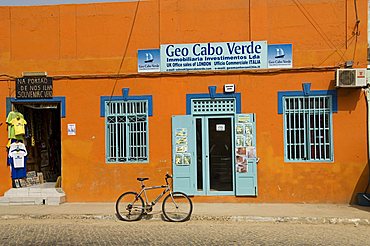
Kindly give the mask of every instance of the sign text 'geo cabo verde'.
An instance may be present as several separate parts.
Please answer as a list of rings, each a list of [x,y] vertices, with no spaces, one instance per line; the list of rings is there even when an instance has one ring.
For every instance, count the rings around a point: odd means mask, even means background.
[[[179,44],[169,44],[161,45],[160,51],[161,55],[161,72],[184,71],[211,70],[226,70],[249,69],[260,69],[267,68],[267,41],[250,41],[246,42],[233,42],[211,43]]]

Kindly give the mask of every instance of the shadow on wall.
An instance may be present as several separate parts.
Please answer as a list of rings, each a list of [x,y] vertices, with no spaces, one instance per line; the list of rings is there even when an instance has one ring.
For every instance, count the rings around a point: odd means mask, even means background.
[[[360,193],[366,193],[370,194],[370,187],[368,186],[368,182],[370,182],[370,175],[369,164],[367,164],[362,173],[354,189],[351,199],[350,204],[353,205],[359,205],[357,196],[359,192]]]
[[[332,90],[333,88],[337,91],[338,105],[338,111],[342,111],[344,112],[348,111],[350,113],[356,109],[357,105],[366,104],[366,97],[362,97],[361,94],[365,92],[359,87],[351,88],[335,87],[336,82],[335,80],[331,80],[328,90]],[[367,163],[362,172],[353,191],[350,201],[350,205],[358,205],[357,194],[366,192],[365,190],[367,187],[369,181],[370,183],[370,175],[369,164]],[[363,119],[366,120],[367,118],[367,113],[365,110]],[[363,102],[360,101],[363,100]]]
[[[368,155],[368,162],[363,171],[357,183],[351,198],[350,204],[353,205],[357,205],[359,204],[358,197],[358,193],[370,193],[369,189],[370,177],[370,160]],[[338,91],[338,97],[341,96],[346,97],[350,97],[350,99],[346,100],[343,106],[342,105],[343,109],[340,107],[338,107],[338,110],[342,110],[344,111],[348,110],[350,111],[354,109],[359,102],[360,96],[361,98],[361,93],[365,93],[359,88],[351,88],[349,89],[344,89],[341,93],[340,95]],[[365,114],[364,119],[367,120],[367,112],[365,112]],[[366,97],[364,97],[365,105],[366,103]],[[367,146],[367,151],[369,147],[370,146]],[[367,125],[370,122],[366,122]],[[355,98],[358,100],[353,100]],[[366,133],[364,134],[368,134],[370,133]],[[370,143],[366,143],[369,145]]]
[[[364,93],[362,89],[363,88],[357,87],[351,88],[335,87],[336,82],[335,80],[331,80],[328,90],[332,90],[333,88],[338,91],[337,92],[338,104],[338,111],[347,111],[350,113],[356,109],[356,106],[360,103],[361,98],[361,94]],[[365,103],[365,98],[364,101],[363,103]]]

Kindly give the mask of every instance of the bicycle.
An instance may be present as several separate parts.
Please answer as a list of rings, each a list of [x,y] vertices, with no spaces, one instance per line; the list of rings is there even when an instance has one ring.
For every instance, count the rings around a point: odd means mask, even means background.
[[[172,176],[167,173],[165,176],[166,185],[145,187],[144,181],[150,178],[136,178],[141,184],[141,189],[139,193],[131,191],[123,193],[116,201],[116,211],[117,215],[120,220],[129,221],[136,221],[141,219],[143,215],[151,212],[153,208],[160,199],[168,192],[170,193],[164,198],[162,205],[162,211],[164,216],[168,221],[175,222],[181,222],[189,220],[192,212],[193,206],[191,199],[184,193],[180,192],[172,192],[168,179],[172,179]],[[162,193],[157,196],[154,201],[149,202],[146,191],[155,189],[164,189]],[[141,194],[144,194],[145,204],[143,199]]]

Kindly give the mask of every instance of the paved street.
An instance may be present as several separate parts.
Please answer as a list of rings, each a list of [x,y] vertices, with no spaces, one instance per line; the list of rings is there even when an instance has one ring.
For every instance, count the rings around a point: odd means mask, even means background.
[[[171,223],[158,220],[154,221],[125,222],[112,220],[79,219],[75,220],[59,219],[5,219],[0,221],[0,245],[7,245],[175,245],[302,245],[370,245],[370,227],[360,225],[306,224],[259,222],[233,222],[211,221],[191,221],[183,223]]]

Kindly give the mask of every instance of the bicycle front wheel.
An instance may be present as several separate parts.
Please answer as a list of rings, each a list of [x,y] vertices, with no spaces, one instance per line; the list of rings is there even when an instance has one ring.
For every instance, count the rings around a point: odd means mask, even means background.
[[[141,196],[140,196],[135,192],[126,192],[119,197],[116,202],[116,211],[117,215],[120,220],[129,221],[135,221],[140,220],[144,212],[144,202]]]
[[[166,219],[172,222],[181,222],[185,221],[189,219],[191,215],[193,207],[192,203],[189,197],[185,194],[181,192],[174,192],[171,194],[167,195],[162,204],[162,210],[164,215]]]

